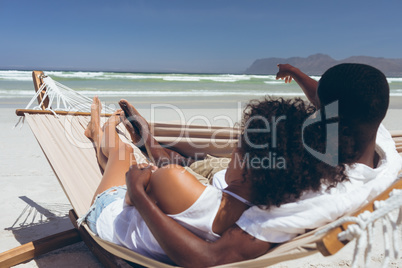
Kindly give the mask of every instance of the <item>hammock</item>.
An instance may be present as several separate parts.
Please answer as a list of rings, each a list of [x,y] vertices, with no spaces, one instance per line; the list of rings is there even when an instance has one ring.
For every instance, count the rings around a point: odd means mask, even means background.
[[[83,133],[89,121],[89,114],[58,111],[61,106],[77,109],[69,100],[75,94],[66,89],[68,95],[65,99],[57,97],[54,88],[61,86],[42,76],[42,72],[33,72],[34,80],[38,82],[36,96],[40,105],[31,109],[17,110],[17,114],[24,116],[48,160],[73,208],[69,215],[78,232],[74,230],[54,237],[47,238],[46,242],[54,242],[50,248],[54,250],[56,246],[77,242],[78,233],[102,263],[106,266],[116,266],[123,267],[127,264],[122,259],[148,267],[174,267],[143,256],[128,249],[103,240],[93,234],[85,223],[79,228],[75,222],[78,216],[84,215],[90,206],[93,195],[101,179],[101,173],[97,162],[95,150],[92,144]],[[202,152],[217,156],[229,156],[239,130],[230,128],[195,126],[186,126],[174,124],[158,123],[151,123],[151,130],[158,142],[174,144],[173,148],[183,154],[191,155],[197,152],[191,144],[203,145]],[[308,256],[319,251],[325,255],[333,255],[348,242],[340,242],[337,237],[340,232],[346,229],[350,222],[339,222],[341,226],[333,225],[324,226],[295,238],[274,248],[266,254],[258,258],[221,266],[252,267],[268,266],[281,262]],[[12,251],[0,254],[0,266],[12,266],[44,252],[32,248],[29,254],[22,256]],[[387,199],[392,189],[402,189],[402,178],[377,198],[380,200]],[[400,153],[402,153],[402,131],[393,133]],[[120,136],[124,142],[131,143],[127,131],[121,126]],[[139,162],[148,161],[140,150],[134,147],[136,157]],[[373,201],[362,209],[373,211]],[[80,108],[84,110],[89,108],[78,104]],[[48,104],[53,104],[57,108],[53,109]],[[11,259],[10,254],[19,255]],[[220,135],[213,135],[217,129]],[[100,121],[106,121],[104,116]],[[90,105],[91,101],[85,100]]]

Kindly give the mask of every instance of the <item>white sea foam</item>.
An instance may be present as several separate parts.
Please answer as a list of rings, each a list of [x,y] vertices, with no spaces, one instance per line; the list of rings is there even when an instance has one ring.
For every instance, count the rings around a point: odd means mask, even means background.
[[[264,81],[265,84],[276,84],[287,85],[283,82],[285,81]]]
[[[275,76],[269,75],[261,76],[263,75],[239,75],[227,74],[207,75],[185,74],[155,74],[133,73],[124,73],[102,72],[87,72],[79,71],[75,72],[55,71],[45,71],[44,73],[52,77],[56,80],[59,78],[66,79],[79,79],[114,80],[112,79],[119,80],[161,80],[171,82],[198,82],[203,81],[226,82],[233,83],[231,82],[245,81],[253,79],[262,79],[275,80]],[[31,71],[15,71],[12,70],[8,71],[0,71],[0,79],[11,81],[28,81],[32,80]]]
[[[71,72],[53,71],[48,71],[50,72],[46,72],[46,75],[64,78],[73,78],[82,79],[101,78],[105,75],[104,74],[103,72]]]
[[[126,96],[178,96],[182,97],[195,96],[219,96],[236,95],[241,96],[256,95],[260,96],[265,94],[262,92],[238,92],[216,91],[80,91],[81,94],[88,95],[111,96],[117,96],[115,97]]]
[[[126,73],[103,72],[45,71],[46,74],[63,83],[63,79],[74,81],[74,89],[85,95],[92,96],[96,94],[100,96],[111,96],[115,97],[134,96],[159,96],[164,97],[175,96],[173,97],[188,96],[192,97],[203,96],[209,97],[220,96],[243,96],[246,98],[256,96],[272,95],[277,96],[303,96],[302,91],[298,87],[296,83],[286,84],[281,80],[276,80],[276,75],[246,75],[224,74],[178,74]],[[31,83],[26,83],[32,81],[31,71],[0,70],[0,98],[24,98],[33,96],[34,91]],[[389,83],[393,83],[391,87],[391,96],[402,96],[402,89],[399,83],[402,83],[402,78],[392,78],[387,78]],[[112,80],[106,85],[111,88],[103,88],[100,82],[91,84],[87,83],[82,84],[79,82],[87,80]],[[137,82],[129,90],[126,83],[122,86],[121,81],[129,82],[130,80]],[[240,82],[232,87],[225,86],[225,83],[235,83]],[[318,80],[320,76],[312,76],[313,79]],[[10,81],[10,83],[1,84],[1,81]],[[22,82],[22,84],[14,84],[13,81]],[[208,85],[211,81],[216,83]],[[154,84],[156,79],[159,84]]]
[[[388,83],[394,83],[394,82],[398,83],[402,83],[402,78],[387,78]]]
[[[250,80],[251,78],[250,76],[244,75],[216,75],[210,76],[204,75],[206,76],[186,75],[165,75],[161,78],[165,81],[188,81],[195,82],[204,81],[225,82],[234,82]]]
[[[32,90],[0,90],[0,96],[4,96],[8,95],[13,97],[17,97],[22,96],[20,97],[34,96],[34,94],[35,92],[33,88]]]
[[[250,75],[251,78],[260,79],[265,79],[276,80],[276,75]]]
[[[115,73],[93,72],[46,72],[47,75],[55,77],[65,78],[90,79],[109,80],[113,79],[120,80],[145,80],[149,79],[156,80],[171,81],[182,82],[180,81],[189,82],[198,82],[203,80],[205,81],[209,80],[219,82],[234,82],[246,80],[250,80],[252,76],[244,75],[205,75],[183,74],[161,74],[121,73]]]
[[[19,98],[31,98],[33,97],[35,92],[33,88],[32,90],[0,90],[0,99]]]
[[[151,79],[163,79],[164,77],[160,75],[153,75],[135,74],[105,74],[105,78],[110,79],[115,79],[130,80],[134,80]]]
[[[266,91],[268,92],[260,91],[210,91],[206,90],[188,91],[160,91],[156,90],[150,91],[129,91],[115,90],[111,91],[89,90],[82,90],[78,93],[88,96],[92,96],[97,95],[101,97],[128,97],[132,96],[143,97],[205,97],[243,96],[248,98],[259,97],[268,95],[275,96],[304,96],[303,92],[294,92],[272,91]],[[29,98],[34,96],[34,90],[0,90],[0,99],[13,98]],[[391,92],[390,96],[401,97],[402,95],[402,88]]]
[[[173,81],[190,82],[199,82],[201,79],[198,77],[163,77],[163,80],[166,81]]]
[[[165,74],[131,73],[100,72],[70,71],[45,71],[45,74],[55,78],[74,79],[86,79],[109,80],[115,79],[118,80],[138,80],[157,79],[165,81],[174,81],[181,82],[179,81],[190,82],[211,81],[218,82],[234,82],[251,80],[272,81],[276,81],[276,75],[255,75],[233,74],[200,75],[194,74]],[[31,71],[4,70],[0,70],[0,80],[17,81],[31,81]],[[390,77],[386,80],[390,83],[402,83],[402,78]],[[316,80],[320,80],[321,76],[309,76]]]
[[[317,81],[319,81],[321,77],[322,76],[310,76],[311,78]]]
[[[217,96],[263,96],[267,95],[284,96],[302,96],[304,93],[282,92],[249,92],[251,91],[243,92],[238,92],[216,91],[175,91],[171,92],[163,91],[81,91],[80,93],[87,95],[112,96],[116,97],[127,96],[162,96],[160,97],[170,96],[190,97],[192,96],[196,97],[198,96],[205,97],[212,96],[210,97]]]
[[[116,90],[110,91],[88,90],[82,90],[78,93],[88,96],[93,96],[95,95],[109,97],[139,96],[148,97],[148,96],[163,97],[175,96],[182,97],[196,97],[198,96],[203,97],[226,96],[248,96],[246,97],[259,96],[271,95],[280,96],[301,96],[304,94],[297,92],[272,92],[250,91],[234,91],[230,92],[226,91],[211,91],[207,90],[187,91],[126,91]],[[33,97],[34,91],[32,90],[0,90],[0,98],[22,98]]]
[[[2,70],[1,70],[0,71],[0,80],[17,81],[32,81],[32,72],[28,71],[7,70],[6,71]]]

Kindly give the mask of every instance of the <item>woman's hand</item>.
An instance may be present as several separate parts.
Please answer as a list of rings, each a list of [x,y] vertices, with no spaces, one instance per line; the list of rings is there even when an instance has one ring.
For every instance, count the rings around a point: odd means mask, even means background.
[[[125,201],[128,205],[135,206],[135,202],[134,198],[137,194],[144,193],[148,185],[153,171],[154,171],[158,168],[152,165],[146,164],[139,164],[137,165],[132,165],[126,174],[126,178],[127,192],[125,197]]]

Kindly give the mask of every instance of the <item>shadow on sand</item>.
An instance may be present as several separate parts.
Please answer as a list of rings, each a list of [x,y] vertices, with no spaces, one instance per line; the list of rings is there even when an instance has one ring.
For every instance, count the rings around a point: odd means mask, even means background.
[[[25,196],[18,197],[27,204],[15,221],[11,227],[4,229],[12,232],[18,242],[23,244],[74,228],[67,214],[72,207],[68,204],[39,204]],[[34,259],[37,267],[71,267],[75,265],[89,267],[102,267],[82,241],[75,244],[56,250],[40,256]]]

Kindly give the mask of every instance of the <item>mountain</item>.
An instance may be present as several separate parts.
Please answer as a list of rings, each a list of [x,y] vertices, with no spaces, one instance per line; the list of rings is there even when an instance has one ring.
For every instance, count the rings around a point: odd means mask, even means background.
[[[402,77],[402,59],[395,59],[374,57],[362,56],[355,56],[340,60],[336,60],[325,54],[315,54],[305,58],[300,57],[282,58],[270,58],[258,59],[244,72],[247,74],[276,74],[278,70],[277,63],[288,63],[300,69],[305,73],[309,75],[322,75],[328,68],[341,63],[358,63],[367,64],[375,67],[382,71],[386,76],[393,77]]]

